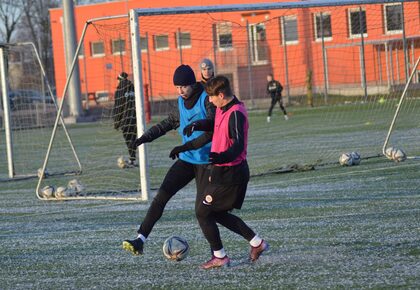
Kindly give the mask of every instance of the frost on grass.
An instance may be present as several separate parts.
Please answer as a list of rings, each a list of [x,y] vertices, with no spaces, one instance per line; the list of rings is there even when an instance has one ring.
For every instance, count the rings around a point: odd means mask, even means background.
[[[207,271],[198,269],[199,265],[210,258],[209,246],[203,237],[194,214],[195,185],[192,184],[180,192],[171,200],[145,245],[145,256],[133,256],[121,249],[123,239],[135,237],[137,228],[149,205],[137,202],[115,202],[87,201],[48,203],[36,200],[31,190],[0,195],[0,267],[2,271],[0,283],[2,289],[53,288],[85,289],[90,288],[132,288],[215,289],[238,288],[242,289],[315,288],[417,288],[420,284],[419,242],[420,199],[418,195],[418,168],[394,169],[393,165],[380,167],[374,164],[355,170],[327,170],[298,174],[266,177],[252,180],[243,209],[235,212],[272,245],[270,251],[254,264],[247,262],[249,244],[241,237],[222,228],[221,233],[225,249],[233,262],[234,267]],[[162,243],[169,236],[175,234],[186,238],[190,245],[190,254],[183,262],[167,261],[162,252]]]

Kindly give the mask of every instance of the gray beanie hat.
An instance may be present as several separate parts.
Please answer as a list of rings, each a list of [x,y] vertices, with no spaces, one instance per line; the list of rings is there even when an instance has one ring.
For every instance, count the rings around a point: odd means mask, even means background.
[[[204,58],[200,63],[200,70],[201,70],[207,67],[211,69],[214,69],[214,66],[211,60],[207,58]]]

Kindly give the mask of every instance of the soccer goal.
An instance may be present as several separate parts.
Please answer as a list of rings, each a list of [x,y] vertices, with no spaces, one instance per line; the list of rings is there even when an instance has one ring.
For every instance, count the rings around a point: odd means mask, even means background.
[[[357,152],[363,160],[382,156],[382,144],[403,88],[414,65],[414,61],[420,52],[420,37],[416,30],[418,4],[412,1],[393,2],[387,1],[355,1],[320,1],[225,5],[218,6],[141,9],[133,10],[130,15],[131,22],[138,18],[137,30],[140,61],[143,65],[138,78],[153,88],[152,96],[157,104],[160,97],[173,98],[172,73],[176,66],[182,63],[190,64],[200,78],[199,64],[203,58],[211,59],[215,65],[216,73],[225,75],[230,79],[235,95],[245,102],[251,111],[250,122],[249,161],[253,175],[262,175],[268,173],[306,170],[325,165],[338,165],[340,156],[347,152]],[[266,94],[267,76],[271,72],[283,85],[283,99],[290,118],[286,122],[282,112],[276,106],[270,123],[265,122],[270,101]],[[406,125],[416,130],[417,119],[406,108]],[[399,131],[404,134],[408,132],[407,126]]]
[[[175,110],[177,95],[172,80],[174,70],[181,64],[189,64],[196,73],[197,81],[201,79],[200,64],[205,57],[214,63],[216,73],[229,77],[235,95],[247,105],[250,115],[248,156],[251,172],[254,176],[270,173],[309,170],[322,165],[338,165],[339,156],[347,152],[358,152],[363,160],[382,156],[382,146],[408,74],[420,52],[420,36],[418,32],[418,7],[416,1],[395,2],[375,0],[365,1],[350,0],[346,1],[310,1],[164,8],[132,9],[129,14],[88,20],[82,33],[73,63],[79,62],[82,90],[85,96],[84,109],[96,113],[97,121],[91,124],[76,124],[72,130],[83,169],[76,181],[72,178],[43,179],[36,191],[46,188],[46,196],[58,188],[72,188],[70,196],[56,197],[52,195],[49,199],[125,199],[146,200],[151,188],[158,186],[173,161],[167,157],[171,149],[180,144],[180,138],[174,130],[152,143],[140,146],[138,152],[139,167],[125,166],[128,154],[122,131],[114,129],[117,104],[114,99],[119,76],[123,71],[134,84],[136,113],[137,135]],[[266,120],[271,100],[266,94],[268,73],[283,84],[283,99],[289,118],[287,122],[277,103],[269,124]],[[407,122],[396,131],[404,134],[416,129],[418,123],[415,116],[407,114]],[[53,147],[43,163],[61,164],[60,158],[52,158]],[[61,100],[60,114],[68,83],[67,78]],[[146,125],[146,111],[152,114],[151,124]],[[53,133],[51,139],[52,144],[57,137]],[[411,107],[402,110],[407,113]]]
[[[55,120],[43,166],[47,173],[40,176],[36,189],[37,197],[44,200],[77,200],[84,199],[107,200],[147,200],[148,191],[147,170],[145,166],[146,162],[145,145],[140,148],[138,156],[139,164],[129,164],[125,135],[136,135],[134,128],[144,133],[144,117],[141,101],[135,101],[136,107],[130,108],[138,112],[136,117],[130,112],[125,111],[122,104],[114,99],[114,95],[118,82],[118,77],[124,72],[129,74],[128,78],[132,79],[133,64],[131,60],[131,48],[126,47],[129,42],[129,23],[127,15],[117,15],[115,16],[92,19],[86,22],[76,50],[76,53],[59,102],[58,114]],[[83,105],[85,113],[89,113],[95,118],[95,122],[83,124],[76,124],[71,128],[76,140],[76,148],[81,161],[81,170],[77,176],[52,176],[48,173],[51,167],[58,164],[63,167],[71,166],[71,162],[56,155],[62,151],[55,143],[60,140],[58,133],[59,115],[63,112],[70,80],[76,62],[79,62],[82,72],[84,99]],[[110,44],[110,52],[100,60],[106,70],[96,75],[85,71],[90,68],[86,63],[85,53],[90,50],[84,46],[85,34],[93,35],[95,42],[92,46],[92,52],[105,55],[104,49],[99,43]],[[126,124],[116,125],[116,115],[125,118],[127,113],[131,116],[125,121],[133,126],[130,131],[126,131]],[[96,85],[95,92],[91,96],[88,89],[88,85]],[[122,96],[127,99],[130,92],[124,91]]]
[[[0,66],[2,97],[0,116],[1,135],[0,142],[1,151],[0,160],[0,183],[18,179],[37,177],[41,170],[42,160],[48,146],[48,142],[57,112],[56,100],[48,80],[37,50],[33,43],[14,43],[0,45]],[[71,139],[64,124],[60,118],[60,140],[61,154],[66,158],[75,160],[75,168],[57,166],[49,172],[50,175],[67,174],[80,171],[80,164]]]

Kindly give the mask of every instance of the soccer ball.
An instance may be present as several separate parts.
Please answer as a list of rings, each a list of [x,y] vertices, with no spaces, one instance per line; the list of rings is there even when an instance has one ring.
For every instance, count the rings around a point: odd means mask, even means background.
[[[186,240],[180,237],[174,236],[172,236],[165,240],[165,241],[163,245],[163,252],[166,258],[170,260],[176,261],[180,261],[186,258],[188,254],[189,250],[189,246]]]
[[[392,147],[390,147],[386,149],[385,154],[385,155],[387,158],[396,162],[401,162],[407,159],[405,152],[401,149],[396,148]]]
[[[80,193],[85,190],[85,186],[78,181],[77,179],[74,179],[69,181],[67,188],[69,196],[81,194]]]
[[[120,156],[117,160],[117,164],[119,168],[123,169],[127,167],[128,161],[122,156]]]
[[[339,161],[340,165],[345,166],[349,166],[353,165],[353,157],[351,153],[344,153],[340,156]]]
[[[42,172],[42,168],[40,168],[37,170],[37,174],[38,178],[41,178],[41,176],[44,178],[46,178],[49,174],[46,168],[43,175]]]
[[[55,188],[52,186],[49,185],[44,187],[40,190],[40,193],[39,193],[42,198],[52,198],[54,196]]]
[[[344,153],[340,156],[339,161],[340,165],[344,166],[348,166],[359,165],[361,160],[361,157],[359,153],[357,152],[353,152],[349,153]]]
[[[402,149],[398,149],[394,152],[393,159],[396,162],[401,162],[406,160],[407,158],[406,154]]]
[[[62,198],[67,197],[67,189],[68,188],[64,187],[61,186],[57,188],[55,192],[55,197],[58,198]]]
[[[353,165],[359,165],[361,161],[361,157],[359,153],[357,152],[351,152],[352,160]]]
[[[393,160],[393,151],[395,151],[394,147],[390,147],[386,149],[385,154],[385,155],[388,159]]]

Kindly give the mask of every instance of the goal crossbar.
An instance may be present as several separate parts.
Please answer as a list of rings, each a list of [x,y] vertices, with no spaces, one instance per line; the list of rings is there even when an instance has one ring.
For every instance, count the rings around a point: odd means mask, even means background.
[[[175,7],[170,7],[139,9],[134,9],[137,16],[144,16],[184,14],[212,13],[223,12],[248,11],[271,10],[305,8],[326,7],[333,5],[336,6],[359,5],[376,4],[393,3],[397,2],[394,0],[346,0],[338,1],[332,5],[331,0],[313,0],[311,1],[289,2],[263,3],[247,4],[218,5],[216,6],[197,6]],[[404,1],[397,1],[403,3],[406,2],[415,2],[418,0],[402,0]]]

